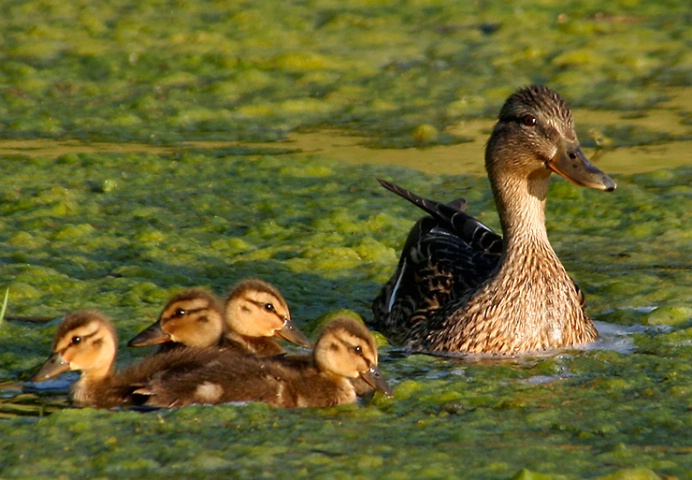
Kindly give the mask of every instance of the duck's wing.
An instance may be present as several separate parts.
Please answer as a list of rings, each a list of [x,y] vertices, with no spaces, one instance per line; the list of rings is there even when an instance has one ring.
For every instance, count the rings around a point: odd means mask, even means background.
[[[436,226],[444,229],[456,235],[474,249],[483,251],[489,254],[501,255],[502,251],[502,237],[484,224],[473,217],[465,213],[466,201],[461,198],[448,203],[444,203],[422,197],[400,186],[382,179],[377,180],[383,187],[407,200],[425,211],[436,223],[430,226],[431,230]]]
[[[395,343],[401,343],[414,332],[424,332],[427,321],[433,316],[434,312],[455,299],[466,294],[488,278],[498,264],[502,249],[502,238],[486,226],[459,209],[460,201],[448,204],[426,199],[391,183],[379,180],[383,186],[420,207],[430,215],[419,220],[409,233],[394,275],[383,288],[373,304],[374,326]]]

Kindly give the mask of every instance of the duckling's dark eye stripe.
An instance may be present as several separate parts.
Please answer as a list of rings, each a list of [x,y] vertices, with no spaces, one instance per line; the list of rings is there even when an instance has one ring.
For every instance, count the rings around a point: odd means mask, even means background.
[[[80,343],[83,343],[85,340],[90,339],[95,336],[98,332],[99,331],[96,331],[92,333],[87,335],[74,335],[72,336],[69,344],[60,352],[61,354],[67,350],[69,348]],[[78,340],[74,341],[76,340],[74,339],[80,339]]]
[[[178,314],[178,310],[180,310],[180,309],[176,310],[177,311],[173,313],[173,316],[178,316],[187,315],[200,312],[207,310],[206,308],[202,307],[201,308],[191,309],[181,309],[184,310],[184,313],[180,314]]]
[[[367,361],[364,356],[364,352],[363,348],[360,344],[356,344],[350,343],[342,339],[340,339],[340,343],[346,347],[349,351],[353,352],[362,357]]]
[[[283,321],[287,320],[288,318],[289,317],[279,314],[279,313],[273,306],[273,304],[266,302],[257,301],[248,299],[249,302],[252,303],[258,307],[263,309],[268,312],[273,314]],[[267,310],[266,305],[272,305],[272,309],[268,309]]]
[[[365,355],[364,349],[361,345],[357,345],[347,344],[351,351],[360,356],[362,360],[364,360],[368,366],[369,369],[372,365],[372,362]]]
[[[196,313],[207,310],[203,306],[202,308],[192,309],[186,310],[187,313]]]

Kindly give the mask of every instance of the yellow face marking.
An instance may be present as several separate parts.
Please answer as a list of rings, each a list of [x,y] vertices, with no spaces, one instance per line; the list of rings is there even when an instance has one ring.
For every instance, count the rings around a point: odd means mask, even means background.
[[[161,330],[169,336],[172,341],[199,348],[207,347],[217,344],[223,333],[223,320],[221,315],[207,297],[198,297],[173,301],[165,308],[160,317]]]
[[[269,337],[274,336],[275,332],[283,327],[286,320],[291,318],[288,308],[282,300],[270,293],[253,290],[246,290],[239,296],[230,298],[227,303],[226,312],[226,319],[229,329],[247,337]]]

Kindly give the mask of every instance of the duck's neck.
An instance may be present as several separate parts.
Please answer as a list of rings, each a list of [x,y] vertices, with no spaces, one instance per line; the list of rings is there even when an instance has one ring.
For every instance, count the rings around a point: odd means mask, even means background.
[[[544,296],[549,295],[562,284],[571,282],[563,266],[549,241],[545,223],[545,210],[549,173],[541,171],[531,177],[511,178],[495,177],[491,180],[502,227],[503,235],[503,255],[494,281],[498,287],[496,291],[503,291],[528,278],[532,287],[524,286],[523,290],[537,288],[536,295]]]
[[[101,367],[83,371],[79,379],[72,387],[72,399],[74,403],[80,406],[92,406],[96,405],[97,399],[95,393],[98,388],[108,383],[113,377],[115,371],[114,366],[114,362]]]
[[[580,344],[595,339],[597,334],[582,309],[576,289],[549,242],[545,225],[545,202],[548,185],[547,178],[510,179],[494,178],[493,187],[503,229],[503,252],[498,269],[487,284],[482,286],[479,294],[482,311],[500,311],[501,315],[487,317],[488,327],[498,331],[492,345],[479,345],[478,350],[513,354],[522,351],[543,350],[547,348]]]
[[[517,252],[521,254],[524,249],[532,250],[536,247],[552,251],[548,238],[545,223],[545,208],[549,173],[541,171],[526,178],[517,178],[509,176],[498,175],[491,178],[491,183],[502,227],[505,261],[511,260]]]
[[[228,344],[246,353],[253,354],[262,357],[284,354],[285,350],[273,338],[267,337],[254,337],[244,336],[230,329],[225,335],[225,338],[222,344]]]

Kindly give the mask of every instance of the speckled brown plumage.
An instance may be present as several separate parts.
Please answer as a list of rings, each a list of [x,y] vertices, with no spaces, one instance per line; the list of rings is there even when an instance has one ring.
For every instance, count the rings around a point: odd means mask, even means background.
[[[568,275],[549,242],[545,226],[545,201],[551,172],[555,172],[580,185],[612,192],[616,184],[606,175],[589,163],[580,149],[569,108],[558,94],[544,86],[532,86],[515,92],[504,104],[486,150],[486,166],[504,234],[502,238],[455,206],[424,199],[385,181],[386,187],[424,209],[431,215],[418,221],[409,235],[394,276],[383,288],[373,305],[375,327],[393,341],[413,350],[449,354],[480,354],[503,355],[582,345],[597,338],[597,331],[585,312],[583,295]]]

